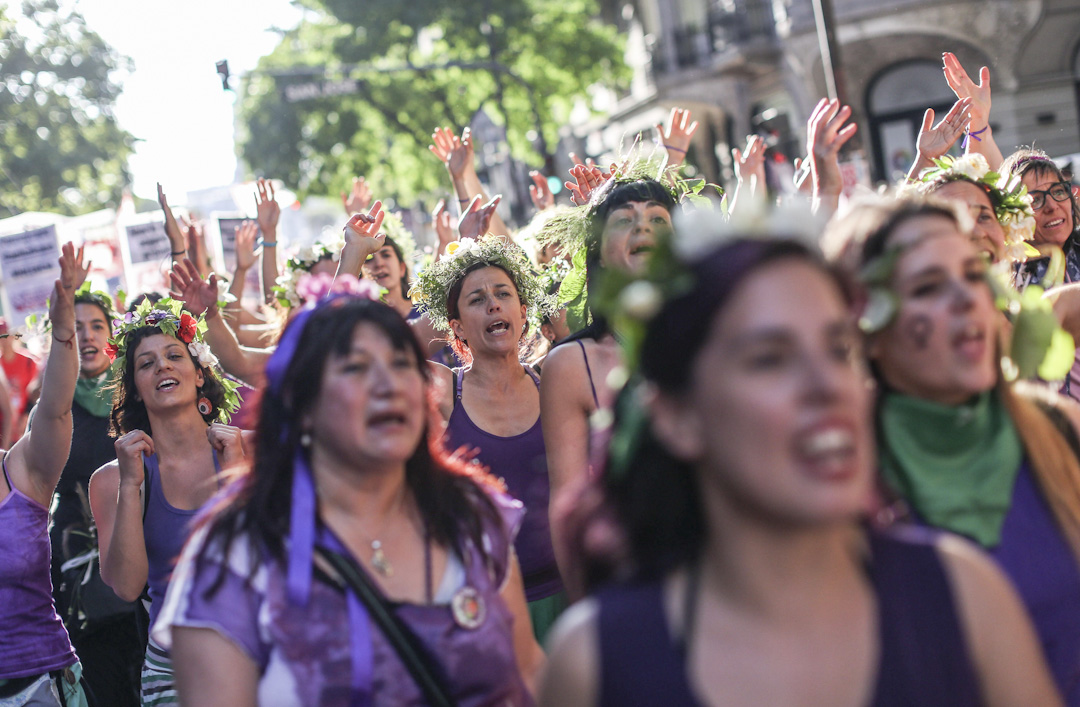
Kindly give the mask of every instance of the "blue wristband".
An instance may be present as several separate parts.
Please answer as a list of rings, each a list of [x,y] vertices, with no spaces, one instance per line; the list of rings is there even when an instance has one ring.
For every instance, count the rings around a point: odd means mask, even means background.
[[[274,242],[267,242],[260,238],[259,238],[256,243],[257,246],[271,247],[275,247],[278,245],[276,241]]]

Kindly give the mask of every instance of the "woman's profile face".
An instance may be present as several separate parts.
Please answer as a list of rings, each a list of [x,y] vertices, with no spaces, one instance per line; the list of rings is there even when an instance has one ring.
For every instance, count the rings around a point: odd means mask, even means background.
[[[312,437],[313,459],[331,460],[348,468],[359,466],[371,469],[394,468],[411,458],[422,440],[426,410],[426,384],[414,352],[408,348],[396,348],[383,329],[372,322],[360,322],[355,328],[348,353],[340,356],[332,353],[326,363],[317,397],[305,418],[304,428]]]
[[[998,220],[989,196],[985,190],[965,180],[956,180],[942,186],[934,191],[935,196],[961,204],[971,212],[975,224],[973,231],[978,249],[988,254],[994,263],[1004,254],[1005,242],[1005,232]]]
[[[464,278],[458,299],[458,317],[450,320],[451,328],[458,338],[467,342],[471,352],[486,351],[497,352],[516,351],[525,326],[526,316],[526,306],[521,303],[517,289],[510,277],[502,268],[489,266],[469,272]]]
[[[614,208],[607,214],[601,237],[600,261],[603,266],[639,273],[644,267],[649,254],[663,233],[670,233],[672,227],[670,213],[665,205],[655,201],[631,201]]]
[[[765,264],[739,284],[724,307],[714,317],[705,343],[694,362],[690,387],[686,393],[653,405],[654,425],[666,445],[697,468],[705,494],[722,500],[723,507],[785,523],[824,523],[850,519],[866,507],[870,492],[872,448],[870,425],[870,391],[854,322],[835,282],[814,264],[793,257]],[[667,424],[657,423],[656,414],[667,417]]]
[[[871,339],[869,353],[887,385],[898,392],[947,405],[961,404],[994,386],[997,380],[996,343],[1000,320],[987,279],[985,259],[966,234],[960,232],[950,219],[940,216],[919,216],[901,223],[890,237],[887,248],[898,247],[903,249],[895,265],[891,286],[899,301],[898,310],[891,324]]]
[[[136,392],[149,411],[157,412],[180,406],[194,406],[198,397],[198,390],[204,383],[204,376],[200,367],[196,366],[185,344],[177,338],[162,333],[147,336],[139,341],[130,357],[132,362]]]

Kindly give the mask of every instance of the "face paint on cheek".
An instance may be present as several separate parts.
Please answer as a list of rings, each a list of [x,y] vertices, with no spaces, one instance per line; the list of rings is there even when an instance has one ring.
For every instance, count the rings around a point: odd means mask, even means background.
[[[919,314],[911,317],[905,321],[903,329],[905,336],[911,340],[917,349],[921,350],[925,350],[933,333],[933,326],[930,318],[926,315]]]

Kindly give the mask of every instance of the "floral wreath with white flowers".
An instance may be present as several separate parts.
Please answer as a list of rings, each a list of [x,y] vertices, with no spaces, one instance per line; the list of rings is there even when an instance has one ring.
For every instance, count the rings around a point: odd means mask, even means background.
[[[1003,175],[991,170],[984,156],[977,153],[971,153],[958,157],[945,156],[934,160],[935,167],[926,168],[919,174],[918,190],[925,194],[931,186],[959,180],[968,181],[986,190],[994,208],[996,216],[1004,231],[1008,257],[1014,260],[1037,254],[1031,252],[1022,245],[1033,238],[1036,225],[1030,197],[1018,176]]]
[[[416,277],[408,296],[421,310],[427,313],[433,326],[442,331],[450,332],[448,299],[451,288],[475,265],[482,264],[500,267],[507,271],[516,285],[520,301],[527,306],[530,328],[537,328],[540,317],[557,313],[556,298],[547,294],[540,279],[534,273],[531,263],[522,249],[504,236],[487,235],[479,239],[465,238],[448,244],[444,255]]]
[[[196,317],[184,310],[182,302],[166,297],[155,303],[145,300],[136,307],[135,311],[126,313],[123,318],[113,320],[113,335],[104,351],[113,361],[111,369],[115,380],[123,375],[130,335],[134,331],[144,327],[156,327],[164,334],[174,337],[186,345],[189,352],[199,365],[209,370],[222,386],[224,393],[224,404],[218,412],[218,420],[226,424],[232,415],[240,406],[240,398],[237,390],[238,384],[223,374],[217,359],[204,339],[207,326],[202,316]]]
[[[301,306],[304,302],[297,291],[297,286],[303,276],[309,273],[314,265],[329,256],[335,263],[340,259],[340,255],[344,242],[343,238],[328,244],[317,242],[311,245],[302,247],[291,257],[286,261],[283,274],[276,279],[276,283],[272,290],[279,304],[285,309]]]

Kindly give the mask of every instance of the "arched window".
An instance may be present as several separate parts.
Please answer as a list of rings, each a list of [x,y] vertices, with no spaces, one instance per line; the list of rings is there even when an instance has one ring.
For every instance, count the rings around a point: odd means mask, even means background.
[[[876,178],[893,182],[904,177],[914,160],[916,142],[924,112],[929,106],[935,110],[935,123],[940,120],[956,100],[943,75],[941,64],[929,61],[916,60],[892,65],[881,72],[871,83],[867,93],[867,111],[874,157],[874,173]],[[959,151],[959,141],[954,149]]]

